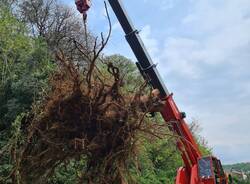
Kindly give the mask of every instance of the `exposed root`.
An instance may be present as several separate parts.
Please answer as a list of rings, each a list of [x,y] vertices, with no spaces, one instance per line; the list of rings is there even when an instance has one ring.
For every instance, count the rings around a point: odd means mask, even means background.
[[[59,71],[54,73],[50,80],[51,90],[48,95],[40,105],[33,110],[23,123],[23,128],[26,133],[26,140],[24,144],[19,147],[19,153],[15,153],[16,163],[15,172],[12,173],[12,177],[24,183],[29,183],[32,181],[38,183],[44,183],[49,177],[53,175],[55,168],[66,161],[79,158],[85,155],[87,164],[86,168],[83,172],[80,183],[96,183],[100,184],[113,183],[125,183],[129,175],[129,166],[133,163],[137,153],[136,148],[138,139],[140,134],[147,134],[154,135],[153,131],[157,131],[157,126],[153,126],[145,120],[145,115],[149,106],[150,99],[142,109],[141,94],[143,88],[134,95],[130,94],[121,94],[120,89],[123,83],[120,78],[119,69],[114,67],[112,63],[107,64],[107,70],[109,74],[110,81],[104,81],[91,64],[84,76],[82,70],[71,62],[68,62],[61,52],[57,57],[60,67]]]

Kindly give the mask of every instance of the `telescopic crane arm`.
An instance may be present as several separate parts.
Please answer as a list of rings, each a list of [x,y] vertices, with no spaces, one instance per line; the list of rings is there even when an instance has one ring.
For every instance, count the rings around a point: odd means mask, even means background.
[[[108,0],[113,10],[125,33],[125,37],[138,61],[136,64],[143,77],[148,80],[150,84],[154,89],[158,89],[160,92],[160,97],[166,102],[163,110],[160,112],[162,116],[166,123],[170,124],[170,130],[179,137],[177,141],[177,146],[181,153],[182,158],[184,163],[184,167],[182,167],[177,171],[176,184],[227,184],[227,180],[224,172],[221,165],[220,161],[216,158],[212,156],[203,157],[195,140],[184,119],[185,117],[185,113],[179,111],[179,110],[173,99],[173,94],[169,93],[158,71],[142,41],[139,34],[139,31],[135,29],[126,11],[122,4],[121,0]],[[90,7],[90,0],[76,0],[77,9],[86,17],[86,13]]]

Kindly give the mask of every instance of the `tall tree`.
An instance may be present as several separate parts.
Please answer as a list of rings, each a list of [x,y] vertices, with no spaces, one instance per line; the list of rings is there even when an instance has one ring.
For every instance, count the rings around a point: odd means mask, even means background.
[[[51,52],[52,53],[59,49],[63,49],[66,54],[71,55],[78,55],[74,45],[74,41],[76,40],[81,43],[85,43],[85,38],[83,35],[87,36],[89,41],[88,44],[91,44],[88,46],[85,44],[84,47],[92,48],[94,39],[89,33],[85,33],[84,25],[82,20],[72,11],[70,7],[60,4],[55,0],[20,0],[19,7],[22,20],[26,22],[29,26],[30,30],[34,36],[39,36],[44,38],[48,45]]]
[[[6,126],[8,127],[18,114],[30,108],[33,98],[42,90],[41,88],[48,75],[48,71],[52,69],[52,65],[50,62],[50,57],[47,51],[46,43],[41,38],[33,39],[29,37],[25,25],[18,20],[15,16],[13,16],[9,8],[1,6],[0,15],[0,54],[0,92],[0,126],[2,130]]]

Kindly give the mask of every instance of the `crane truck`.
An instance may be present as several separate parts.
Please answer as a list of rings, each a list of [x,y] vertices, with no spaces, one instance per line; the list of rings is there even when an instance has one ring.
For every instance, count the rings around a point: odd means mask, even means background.
[[[224,171],[220,160],[213,156],[203,156],[196,141],[189,128],[185,120],[186,116],[185,114],[179,110],[173,98],[173,94],[168,91],[157,69],[144,45],[142,40],[140,37],[139,32],[133,25],[123,5],[121,0],[108,0],[122,28],[125,33],[125,37],[133,52],[137,60],[136,64],[143,77],[148,80],[153,89],[158,89],[160,93],[160,98],[165,101],[164,107],[160,113],[165,122],[170,125],[170,130],[179,137],[177,141],[177,147],[180,151],[184,166],[177,170],[177,175],[175,180],[175,184],[228,184],[227,177]],[[91,5],[91,0],[76,0],[75,2],[78,11],[82,14],[84,19],[86,19],[87,12]]]

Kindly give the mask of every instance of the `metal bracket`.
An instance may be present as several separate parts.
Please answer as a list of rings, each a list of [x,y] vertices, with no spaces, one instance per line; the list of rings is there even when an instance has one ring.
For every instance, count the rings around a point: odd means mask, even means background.
[[[144,80],[148,81],[148,83],[152,85],[152,81],[148,75],[148,72],[146,72],[156,67],[157,65],[158,64],[153,64],[147,67],[148,68],[143,68],[139,62],[136,62],[136,64],[140,72],[144,79]]]
[[[137,30],[138,29],[134,30],[131,32],[125,35],[127,37],[131,36],[132,35],[138,34],[140,32]]]
[[[142,68],[142,71],[147,71],[153,68],[156,68],[158,64],[156,63],[157,64],[153,64],[149,66],[146,68]]]

